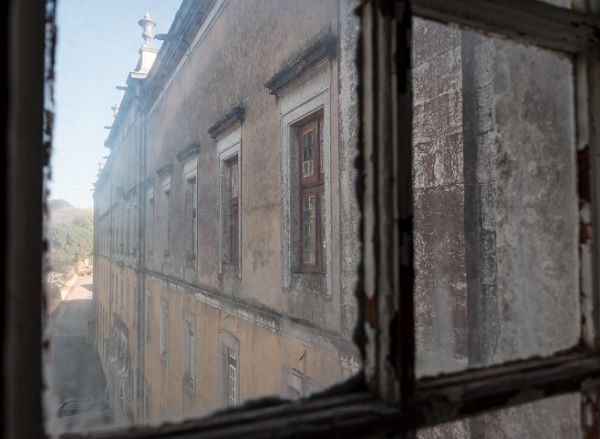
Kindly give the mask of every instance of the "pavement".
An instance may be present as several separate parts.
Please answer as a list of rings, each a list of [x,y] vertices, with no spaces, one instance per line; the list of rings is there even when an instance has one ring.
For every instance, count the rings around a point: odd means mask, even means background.
[[[67,401],[86,399],[91,399],[95,401],[103,401],[105,394],[106,383],[99,357],[88,337],[88,321],[93,317],[92,287],[93,283],[93,276],[81,276],[70,292],[51,314],[47,321],[47,329],[49,345],[45,361],[48,390],[46,397],[47,413],[50,424],[53,419],[55,422],[59,407]]]

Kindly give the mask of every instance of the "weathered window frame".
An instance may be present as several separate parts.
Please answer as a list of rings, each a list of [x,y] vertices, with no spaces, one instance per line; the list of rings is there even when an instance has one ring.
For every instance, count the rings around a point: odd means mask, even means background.
[[[90,435],[94,437],[222,437],[297,436],[361,436],[400,432],[563,393],[582,390],[585,399],[593,399],[600,382],[600,362],[598,329],[600,320],[599,270],[594,270],[600,261],[597,239],[593,241],[599,220],[598,198],[600,153],[600,96],[600,19],[587,13],[600,13],[598,0],[574,0],[574,10],[563,9],[533,0],[458,0],[364,1],[360,7],[362,25],[360,45],[362,153],[363,265],[359,295],[362,303],[365,373],[318,396],[300,403],[257,406],[184,423]],[[558,353],[548,358],[522,361],[415,381],[414,368],[414,345],[410,151],[411,146],[410,37],[411,15],[472,28],[562,52],[572,57],[575,65],[579,194],[581,215],[582,336],[580,345],[572,351]],[[11,167],[3,167],[5,218],[2,251],[5,294],[2,301],[4,315],[2,360],[5,370],[2,392],[2,424],[7,437],[42,437],[42,330],[40,318],[22,319],[23,315],[41,315],[42,258],[42,167],[47,164],[51,129],[51,105],[43,119],[44,30],[50,44],[49,55],[52,59],[54,1],[47,1],[49,23],[46,29],[44,3],[31,0],[3,2],[0,31],[7,34],[8,45],[0,48],[10,67],[2,72],[2,84],[9,97],[1,103],[3,129],[11,135],[1,137],[7,148],[0,148]],[[46,72],[47,87],[52,85],[52,69]],[[594,418],[584,428],[593,429]],[[396,350],[396,340],[402,340],[401,348]]]
[[[228,213],[226,221],[229,232],[229,264],[233,265],[237,267],[239,263],[239,197],[239,159],[237,154],[225,160],[225,164],[227,171],[227,193]],[[233,192],[237,188],[237,193],[234,197]]]
[[[299,205],[294,209],[299,217],[300,240],[297,249],[300,253],[298,257],[300,273],[325,274],[325,260],[326,254],[323,250],[323,243],[327,241],[325,228],[323,225],[325,189],[322,138],[323,134],[324,118],[321,112],[311,117],[295,125],[295,134],[297,138],[293,145],[298,145],[298,164],[297,162],[299,180],[298,185],[298,193]],[[304,198],[307,194],[316,198],[315,213],[315,264],[304,263],[305,237]],[[303,158],[304,150],[304,131],[308,125],[315,125],[315,144],[313,150],[313,160],[314,164],[313,175],[304,178],[303,171],[304,162]]]

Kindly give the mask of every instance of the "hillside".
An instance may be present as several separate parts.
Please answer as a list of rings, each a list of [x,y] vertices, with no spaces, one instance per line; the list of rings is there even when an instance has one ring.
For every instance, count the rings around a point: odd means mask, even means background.
[[[73,208],[75,207],[65,200],[61,199],[54,199],[48,201],[48,205],[51,210],[56,210],[66,208]]]
[[[50,246],[50,263],[52,272],[64,274],[68,272],[78,263],[92,255],[93,247],[93,214],[92,209],[78,208],[63,200],[50,200],[48,204],[50,209],[50,215],[47,230],[47,235]]]

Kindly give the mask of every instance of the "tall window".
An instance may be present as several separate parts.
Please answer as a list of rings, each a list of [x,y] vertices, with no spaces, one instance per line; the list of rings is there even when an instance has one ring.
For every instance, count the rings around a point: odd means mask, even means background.
[[[168,258],[170,255],[171,239],[171,194],[170,187],[164,190],[164,220],[163,227],[164,225],[163,237],[164,241],[163,256]]]
[[[152,193],[150,193],[147,198],[146,226],[146,246],[147,258],[152,259],[154,251],[154,197]]]
[[[194,176],[185,180],[185,205],[184,209],[185,227],[184,234],[185,232],[185,260],[186,266],[194,266],[196,261],[197,236],[196,227],[197,222],[196,219],[196,206],[197,202],[196,189],[196,177]]]
[[[151,337],[152,317],[152,299],[150,291],[146,291],[145,317],[145,334],[146,342],[149,342]]]
[[[131,252],[131,226],[130,228],[131,222],[131,209],[127,207],[127,211],[125,221],[125,225],[126,229],[125,234],[125,254],[130,256]]]
[[[323,127],[323,117],[321,116],[305,123],[298,127],[299,160],[300,230],[300,251],[301,271],[315,273],[324,273],[324,265],[323,249],[325,245],[324,214],[324,170],[322,148],[323,137],[322,133]]]
[[[166,363],[168,356],[167,350],[168,348],[167,344],[168,336],[167,328],[168,320],[168,306],[166,300],[162,298],[161,302],[160,313],[160,347],[161,359],[164,365]]]
[[[187,313],[184,315],[183,328],[183,382],[184,388],[188,393],[192,393],[194,389],[196,356],[195,341],[195,319],[191,314]]]
[[[137,240],[137,224],[136,224],[138,208],[137,210],[137,203],[134,199],[133,204],[133,206],[131,218],[131,235],[132,233],[131,242],[131,252],[132,256],[136,256],[137,246],[136,247]]]
[[[220,336],[221,352],[221,379],[222,401],[225,406],[232,406],[238,404],[240,400],[239,395],[239,342],[235,336],[223,331]]]
[[[239,257],[239,172],[238,157],[237,155],[227,161],[227,174],[228,180],[227,187],[229,216],[228,216],[229,246],[230,264],[234,265],[238,265]]]

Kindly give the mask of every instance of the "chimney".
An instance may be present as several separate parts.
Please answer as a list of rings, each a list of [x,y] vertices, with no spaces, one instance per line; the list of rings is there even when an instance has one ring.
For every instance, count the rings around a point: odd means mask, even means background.
[[[135,79],[144,79],[150,70],[158,52],[158,49],[152,47],[152,43],[151,42],[153,37],[152,32],[156,24],[150,17],[149,13],[147,11],[143,18],[138,21],[138,23],[142,28],[143,31],[141,35],[144,40],[139,50],[139,58],[138,63],[134,71],[130,72],[130,76]]]

